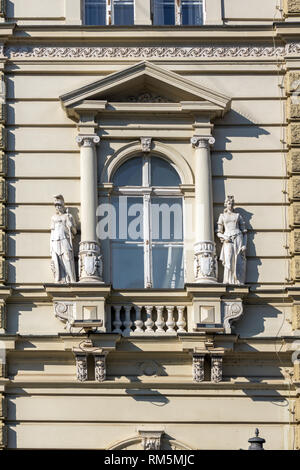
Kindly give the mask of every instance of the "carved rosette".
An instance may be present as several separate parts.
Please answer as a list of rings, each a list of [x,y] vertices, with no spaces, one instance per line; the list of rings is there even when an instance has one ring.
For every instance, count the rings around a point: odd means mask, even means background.
[[[104,382],[106,379],[106,358],[107,354],[103,353],[101,354],[96,354],[94,355],[95,369],[95,377],[96,381],[100,382]]]
[[[195,281],[200,283],[211,282],[217,282],[217,275],[218,269],[216,251],[215,247],[215,243],[205,241],[197,243],[194,247],[194,269]]]
[[[197,354],[193,354],[193,381],[198,383],[204,381],[205,375],[205,370],[204,366],[205,360],[205,356],[203,355]]]
[[[76,372],[77,380],[81,382],[83,382],[87,380],[88,378],[88,372],[87,359],[87,355],[83,353],[84,354],[80,354],[76,353],[75,357],[76,359]]]
[[[242,301],[235,301],[231,302],[224,302],[224,324],[225,332],[227,333],[231,333],[231,329],[232,323],[240,319],[243,314],[243,306]]]
[[[149,153],[151,150],[152,138],[150,137],[141,137],[141,146],[142,152],[147,153]]]
[[[100,247],[98,243],[94,241],[91,242],[85,241],[79,243],[79,277],[81,282],[94,281],[102,282],[103,265],[102,256],[100,252]]]
[[[223,357],[221,356],[212,356],[211,359],[211,381],[215,383],[218,383],[222,381],[222,375]]]

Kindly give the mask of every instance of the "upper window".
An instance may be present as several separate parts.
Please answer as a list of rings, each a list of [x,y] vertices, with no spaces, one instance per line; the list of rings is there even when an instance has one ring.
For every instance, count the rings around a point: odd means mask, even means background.
[[[203,25],[203,0],[153,0],[153,25]]]
[[[134,0],[85,0],[85,25],[134,25]]]
[[[179,187],[181,180],[175,168],[166,160],[155,156],[140,156],[129,159],[119,167],[113,176],[114,189],[110,199],[110,204],[105,206],[100,224],[103,228],[101,232],[101,238],[110,240],[110,264],[111,268],[110,277],[114,288],[120,289],[137,288],[182,288],[184,284],[183,273],[183,210],[181,191]]]

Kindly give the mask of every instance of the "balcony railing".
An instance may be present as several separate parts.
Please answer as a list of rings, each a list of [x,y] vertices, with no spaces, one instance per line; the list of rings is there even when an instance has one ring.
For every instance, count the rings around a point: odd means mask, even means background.
[[[179,333],[187,333],[187,314],[185,306],[163,305],[154,305],[140,306],[132,304],[115,304],[111,306],[111,332],[121,334],[125,337],[149,335],[156,336],[176,335]]]

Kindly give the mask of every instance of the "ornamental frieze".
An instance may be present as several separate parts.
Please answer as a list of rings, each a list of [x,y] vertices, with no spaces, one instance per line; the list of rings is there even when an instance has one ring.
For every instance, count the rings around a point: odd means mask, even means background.
[[[300,119],[300,100],[298,94],[296,97],[292,96],[291,99],[288,100],[288,118],[291,120],[296,120]],[[299,94],[300,92],[300,87],[299,88]],[[300,85],[300,81],[299,84]]]
[[[292,234],[292,246],[293,252],[295,252],[299,253],[300,251],[300,232],[299,230],[295,230]]]
[[[74,47],[64,46],[60,47],[50,46],[12,46],[4,48],[4,55],[8,58],[60,58],[69,59],[110,58],[161,58],[224,58],[271,57],[278,57],[287,55],[300,53],[300,43],[291,43],[285,46],[276,46],[268,45],[256,46],[252,45],[242,46],[236,46],[228,45],[220,47],[203,46],[191,47],[180,46],[176,47],[108,47]]]
[[[300,279],[300,257],[296,256],[293,261],[294,263],[294,274],[296,280]]]
[[[296,177],[294,177],[291,181],[291,198],[294,199],[300,199],[300,178]]]
[[[3,329],[6,327],[6,309],[5,305],[0,305],[0,328]]]

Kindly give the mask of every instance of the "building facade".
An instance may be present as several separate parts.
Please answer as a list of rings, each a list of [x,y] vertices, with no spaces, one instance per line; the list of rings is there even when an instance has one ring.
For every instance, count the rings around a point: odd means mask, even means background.
[[[0,113],[0,303],[0,448],[14,449],[244,449],[257,426],[269,449],[295,450],[300,448],[300,363],[298,359],[300,333],[300,81],[299,0],[158,0],[51,0],[1,0],[0,5],[1,66]]]

